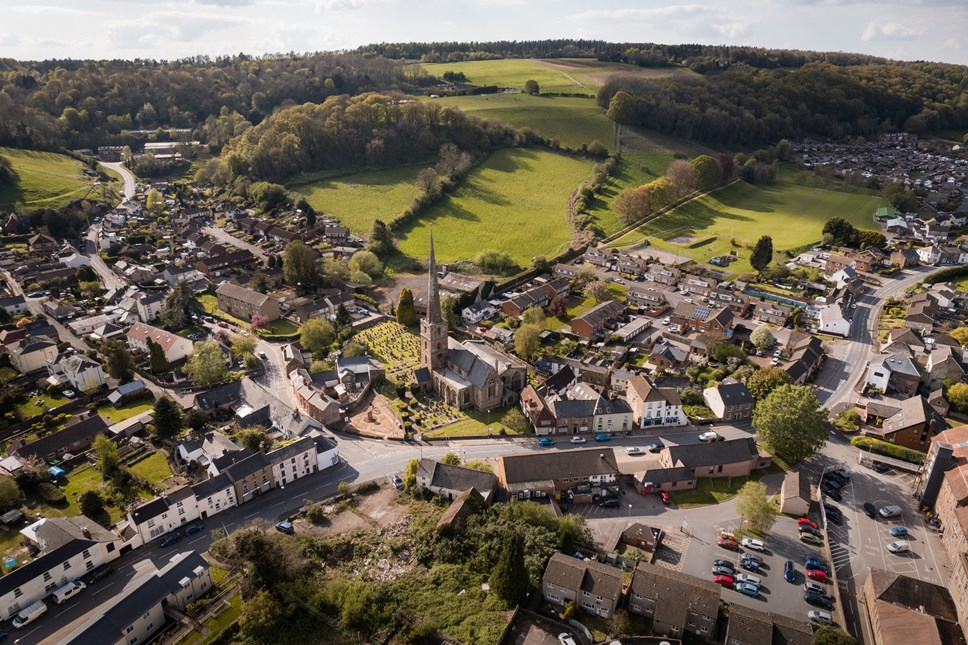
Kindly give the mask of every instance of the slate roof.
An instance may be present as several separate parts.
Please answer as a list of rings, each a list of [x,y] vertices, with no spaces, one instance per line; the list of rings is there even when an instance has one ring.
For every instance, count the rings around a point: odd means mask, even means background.
[[[594,560],[581,559],[555,552],[549,560],[542,579],[544,583],[550,583],[574,591],[586,591],[592,595],[600,595],[611,600],[617,600],[621,594],[624,576],[622,571],[612,566],[600,563]]]
[[[922,396],[917,395],[901,402],[900,410],[892,416],[884,420],[881,430],[882,434],[889,434],[921,424],[929,424],[934,423],[934,432],[938,433],[950,427],[944,417],[937,413]]]
[[[233,481],[238,481],[263,469],[270,465],[267,456],[261,452],[255,452],[247,457],[236,462],[224,470],[224,473],[228,475]],[[235,455],[240,453],[230,453],[228,454]]]
[[[947,589],[941,586],[899,574],[871,567],[870,576],[875,597],[880,600],[903,606],[916,611],[922,611],[933,616],[956,622],[958,621],[956,606]]]
[[[671,468],[652,468],[643,472],[638,478],[643,484],[650,483],[657,485],[665,483],[674,483],[694,480],[695,476],[689,468],[683,467],[673,467]]]
[[[663,567],[639,562],[634,572],[629,592],[656,602],[653,617],[655,621],[682,627],[686,626],[689,611],[713,618],[717,617],[722,588],[711,580],[702,579]]]
[[[271,296],[259,292],[230,282],[225,282],[216,289],[216,294],[225,296],[258,307],[260,307],[272,298]]]
[[[21,458],[31,456],[44,457],[49,454],[55,453],[71,444],[89,437],[93,438],[99,434],[103,434],[107,431],[108,425],[100,415],[95,415],[68,425],[64,429],[46,436],[13,451],[14,455]]]
[[[613,450],[609,448],[594,448],[589,449],[519,455],[510,455],[501,457],[505,478],[505,483],[509,485],[521,482],[550,480],[598,475],[618,475],[619,471]]]
[[[558,418],[571,418],[592,417],[595,410],[596,401],[585,399],[575,399],[563,398],[553,400],[549,402],[549,406],[554,414]]]
[[[596,328],[605,322],[618,316],[624,312],[624,306],[620,303],[613,301],[606,301],[595,306],[579,316],[572,319],[572,326],[577,321],[581,320],[589,324],[591,327]]]
[[[720,383],[717,388],[724,403],[728,406],[740,405],[753,403],[753,399],[746,385],[742,383],[737,382],[735,383]]]
[[[192,489],[198,499],[206,498],[233,486],[232,482],[224,472],[214,477],[192,486]]]
[[[671,463],[689,468],[704,467],[750,461],[759,454],[755,441],[749,437],[711,443],[685,444],[668,447]]]
[[[65,561],[98,543],[87,539],[73,539],[43,556],[35,559],[13,570],[0,578],[0,596],[13,593],[15,589],[41,576],[55,567],[59,566]]]
[[[445,464],[429,458],[424,458],[419,461],[418,476],[429,478],[431,486],[458,491],[464,491],[473,488],[480,492],[486,497],[496,488],[498,481],[494,474],[478,471],[460,466]]]
[[[732,638],[749,645],[813,645],[814,641],[813,629],[809,622],[793,619],[770,612],[764,612],[733,602],[730,610],[726,642],[732,642]]]

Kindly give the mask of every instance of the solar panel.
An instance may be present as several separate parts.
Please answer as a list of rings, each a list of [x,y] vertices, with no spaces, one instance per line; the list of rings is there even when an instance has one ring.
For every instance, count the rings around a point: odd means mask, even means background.
[[[709,316],[710,312],[710,307],[700,306],[695,309],[693,316],[694,319],[701,320],[705,320]]]

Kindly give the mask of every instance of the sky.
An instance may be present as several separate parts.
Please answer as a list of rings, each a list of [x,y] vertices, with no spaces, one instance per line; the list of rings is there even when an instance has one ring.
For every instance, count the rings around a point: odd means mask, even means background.
[[[601,39],[614,42],[701,43],[863,53],[905,60],[925,60],[968,64],[968,0],[682,0],[66,0],[0,0],[0,56],[25,60],[57,58],[143,58],[171,60],[196,55],[251,54],[340,50],[377,42],[518,40],[553,38]]]

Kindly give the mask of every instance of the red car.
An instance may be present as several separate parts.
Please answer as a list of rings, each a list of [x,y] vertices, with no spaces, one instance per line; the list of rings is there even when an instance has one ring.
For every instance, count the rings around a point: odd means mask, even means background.
[[[717,541],[719,546],[730,550],[739,551],[740,549],[739,545],[734,539],[727,537],[720,537]]]
[[[671,503],[671,497],[668,493],[664,491],[660,491],[659,493],[662,503],[667,505]]]
[[[802,517],[797,520],[798,526],[809,526],[812,528],[816,529],[817,527],[816,523],[805,517]]]
[[[732,588],[735,580],[731,577],[726,575],[715,575],[714,578],[714,582],[726,588]]]
[[[818,569],[809,569],[806,571],[806,575],[809,579],[821,582],[825,582],[827,578],[827,574],[823,571]]]
[[[217,324],[220,327],[224,328],[228,328],[229,327],[228,323],[227,323],[223,321],[218,321]]]

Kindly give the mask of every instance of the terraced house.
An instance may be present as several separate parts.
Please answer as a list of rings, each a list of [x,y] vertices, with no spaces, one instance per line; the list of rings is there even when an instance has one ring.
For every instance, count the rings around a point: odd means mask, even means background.
[[[216,291],[219,309],[231,315],[244,321],[250,321],[253,315],[265,316],[271,321],[281,318],[281,312],[278,299],[266,294],[229,282],[224,282]]]
[[[572,600],[578,608],[587,613],[607,618],[613,613],[621,597],[624,577],[623,572],[616,568],[593,560],[581,559],[555,552],[549,561],[542,579],[542,593],[547,601],[562,607]]]
[[[629,612],[653,620],[653,633],[682,638],[687,631],[707,641],[714,641],[716,637],[716,625],[722,588],[710,580],[702,579],[656,565],[639,562],[634,572],[629,592]]]

